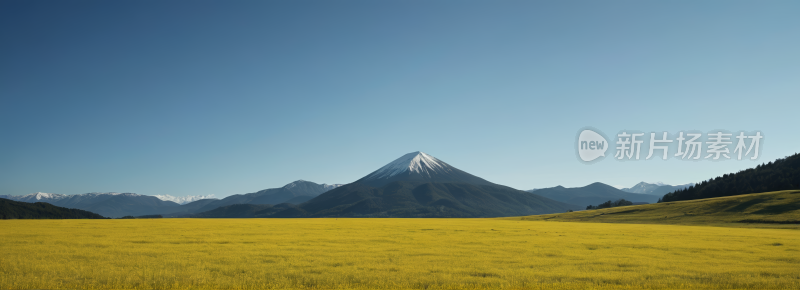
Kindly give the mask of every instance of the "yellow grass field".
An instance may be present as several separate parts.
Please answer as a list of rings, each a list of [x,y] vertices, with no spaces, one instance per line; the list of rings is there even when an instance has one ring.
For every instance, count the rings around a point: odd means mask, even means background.
[[[0,289],[385,289],[641,289],[800,289],[800,231],[788,229],[733,228],[696,226],[549,222],[499,219],[152,219],[120,220],[0,220]]]

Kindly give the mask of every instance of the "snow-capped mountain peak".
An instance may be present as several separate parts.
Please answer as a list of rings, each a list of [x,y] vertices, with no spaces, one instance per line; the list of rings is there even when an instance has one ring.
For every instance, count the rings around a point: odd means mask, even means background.
[[[413,183],[462,183],[478,185],[492,185],[494,184],[483,179],[460,170],[432,156],[422,152],[413,152],[402,156],[355,182],[370,186],[378,187],[392,182],[399,181]]]
[[[389,178],[404,172],[415,173],[429,176],[436,173],[445,173],[451,171],[448,165],[434,157],[422,152],[417,151],[405,155],[382,167],[368,176],[366,178],[375,179]]]

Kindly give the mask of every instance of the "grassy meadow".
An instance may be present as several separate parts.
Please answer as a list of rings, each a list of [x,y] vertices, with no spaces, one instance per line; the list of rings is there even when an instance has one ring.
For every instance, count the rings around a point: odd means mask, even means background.
[[[688,225],[709,225],[731,227],[747,227],[800,229],[800,191],[795,190],[760,193],[693,200],[610,208],[597,210],[590,210],[567,213],[508,218],[514,220],[585,222],[620,223],[638,223]]]
[[[499,219],[329,219],[146,219],[122,220],[0,220],[0,289],[399,289],[641,289],[800,289],[800,230],[635,224],[572,223]]]

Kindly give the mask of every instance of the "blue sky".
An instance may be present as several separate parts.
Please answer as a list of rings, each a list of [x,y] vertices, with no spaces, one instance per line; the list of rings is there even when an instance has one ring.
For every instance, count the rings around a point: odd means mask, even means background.
[[[113,192],[183,195],[214,194],[219,197],[277,187],[298,179],[324,183],[350,183],[408,152],[422,151],[487,180],[520,189],[585,185],[596,181],[629,187],[641,181],[660,181],[671,184],[692,183],[797,153],[800,137],[795,118],[800,99],[800,1],[237,1],[2,1],[0,13],[0,194]],[[682,130],[760,130],[765,135],[760,161],[685,162],[681,160],[618,162],[609,158],[587,166],[575,158],[575,135],[587,125],[612,135],[622,130],[677,133]]]

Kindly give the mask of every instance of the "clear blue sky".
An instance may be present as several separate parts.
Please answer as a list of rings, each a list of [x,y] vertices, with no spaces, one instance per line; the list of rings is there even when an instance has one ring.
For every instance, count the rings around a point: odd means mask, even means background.
[[[299,178],[320,183],[350,183],[404,154],[420,150],[489,181],[520,189],[582,186],[596,181],[629,187],[642,180],[674,184],[693,182],[755,166],[751,161],[700,162],[660,161],[619,162],[609,159],[589,166],[576,161],[574,143],[578,129],[590,125],[610,135],[625,129],[647,131],[714,130],[761,130],[765,136],[760,164],[800,151],[797,111],[800,106],[800,1],[180,1],[1,1],[0,14],[0,194],[114,192],[183,195],[215,194],[219,197],[281,186]]]

